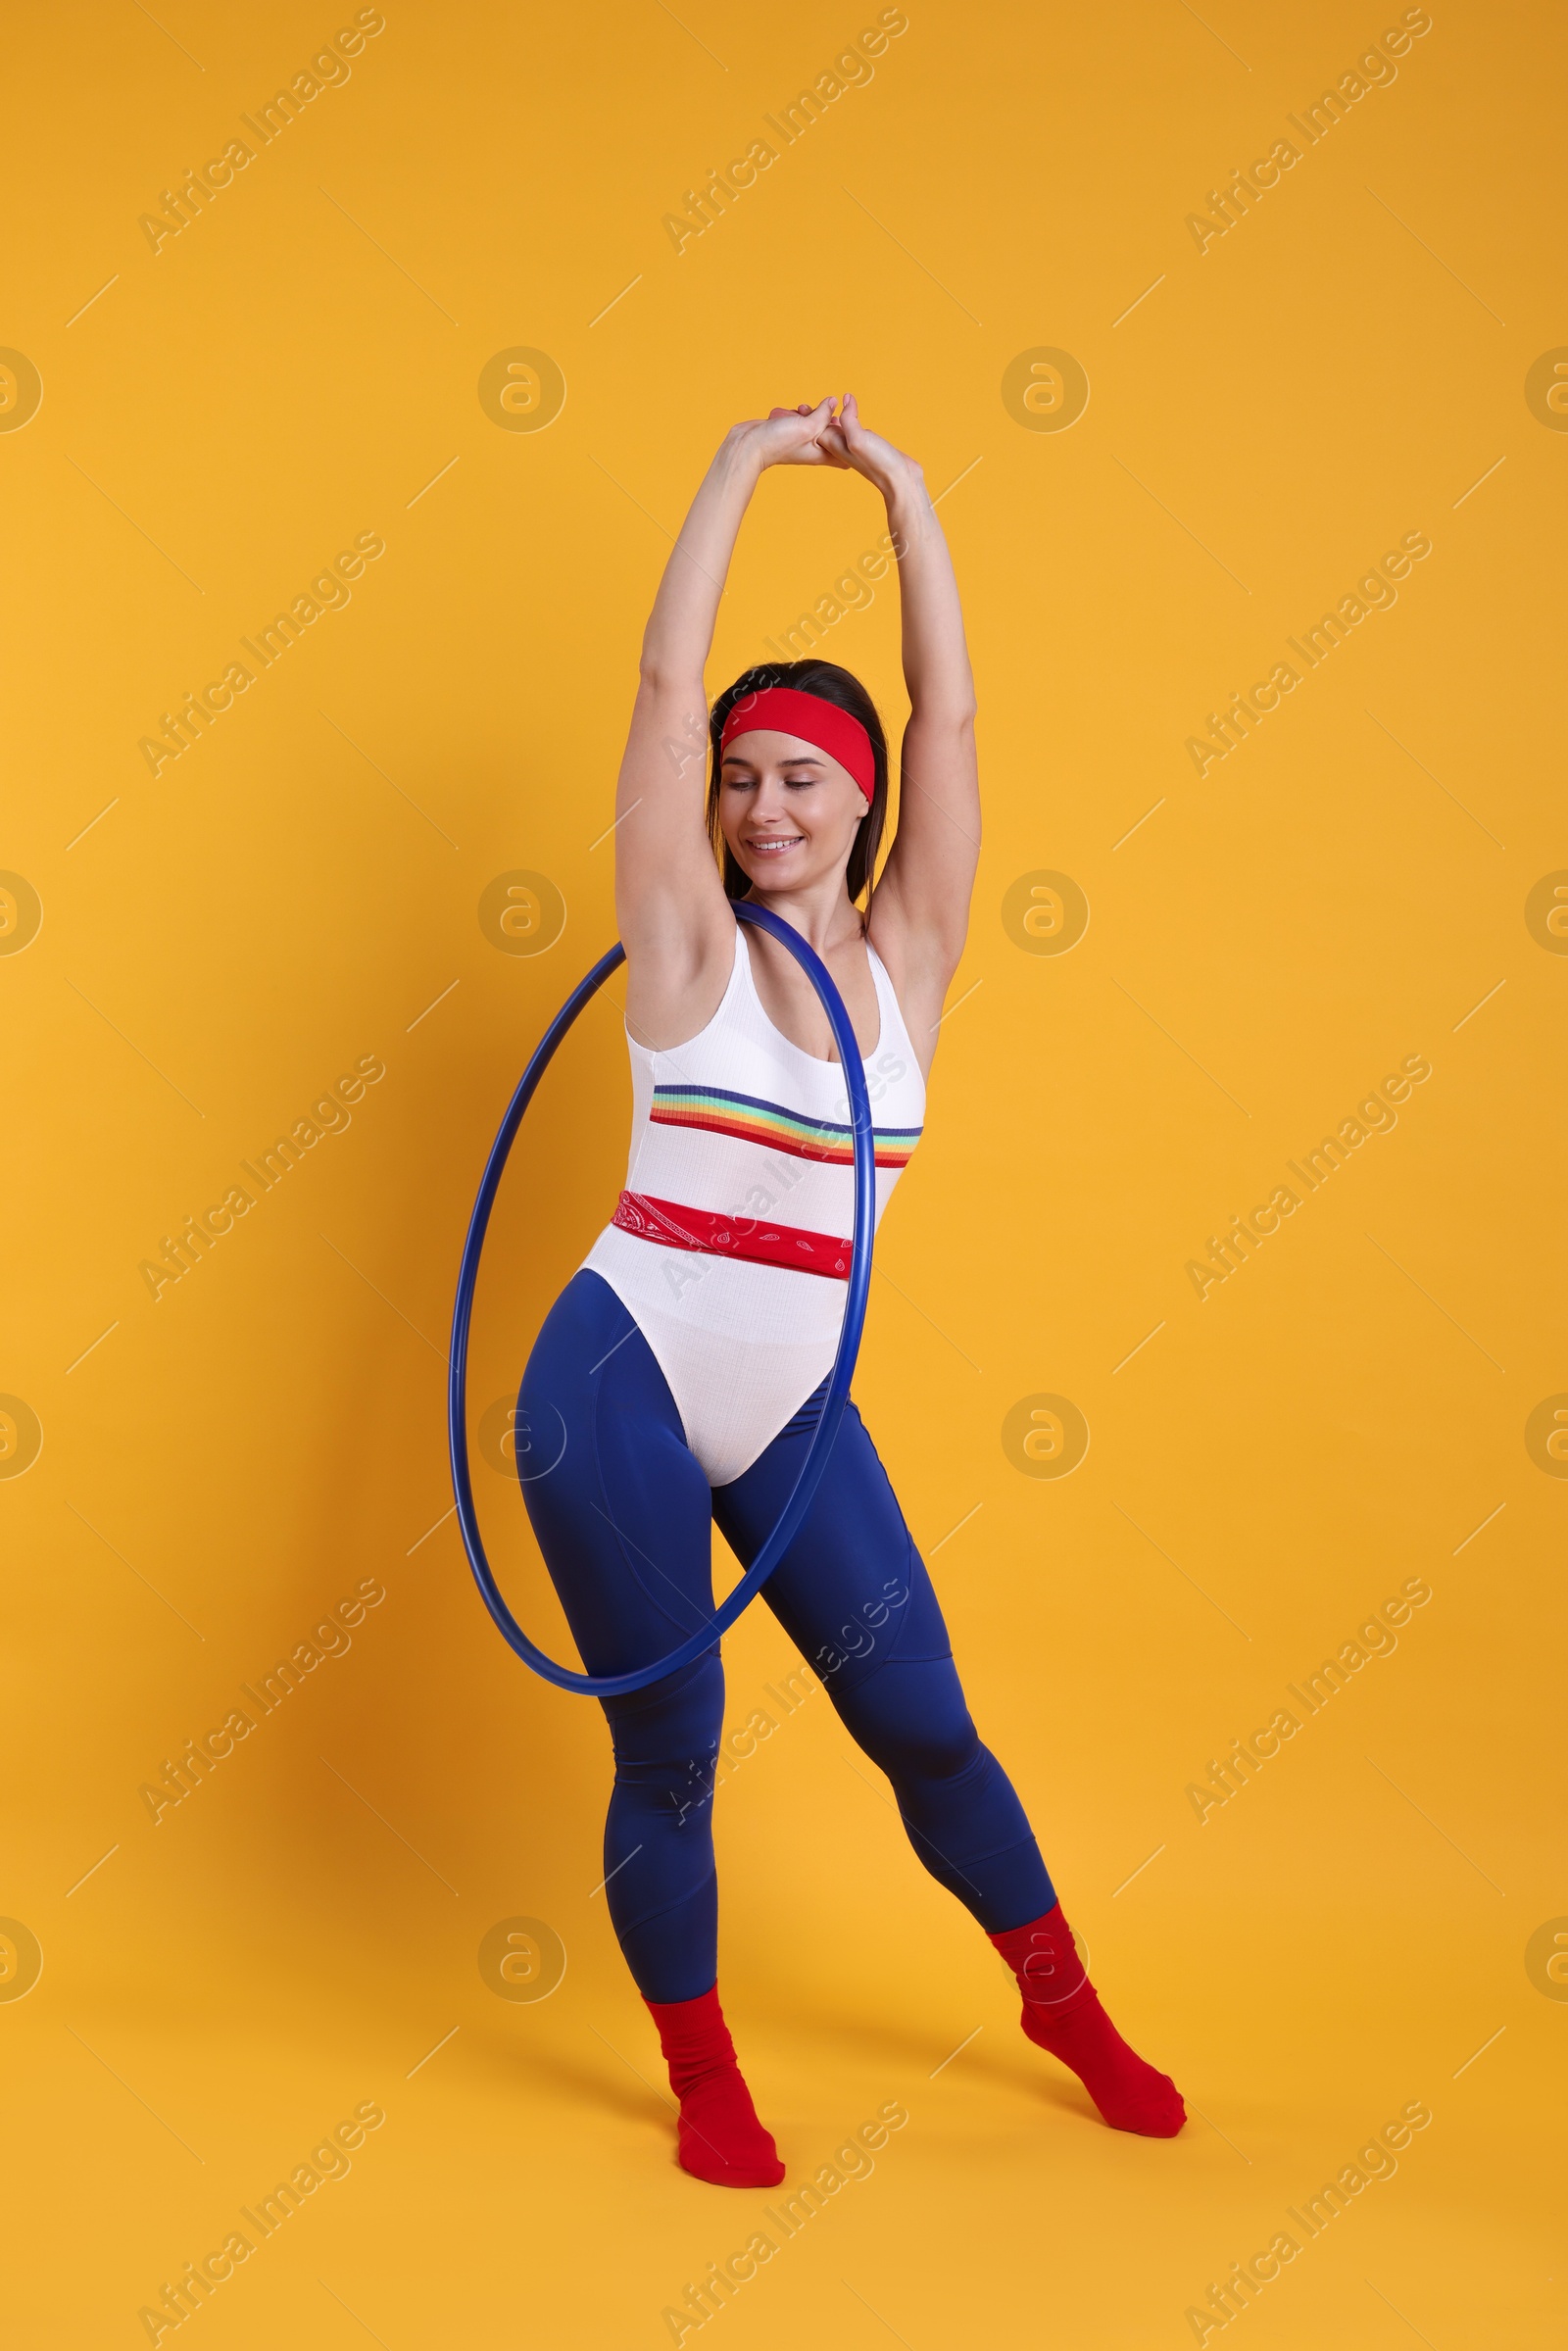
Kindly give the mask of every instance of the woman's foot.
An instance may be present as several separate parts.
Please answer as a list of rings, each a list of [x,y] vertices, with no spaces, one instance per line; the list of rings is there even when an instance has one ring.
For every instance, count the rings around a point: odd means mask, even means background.
[[[1016,1975],[1023,1999],[1021,2026],[1027,2036],[1075,2072],[1108,2126],[1155,2138],[1174,2136],[1184,2125],[1187,2112],[1172,2080],[1144,2061],[1123,2039],[1107,2016],[1076,1953],[1070,1933],[1058,1904],[1035,1922],[989,1936]]]
[[[697,1998],[670,2004],[645,2000],[658,2028],[672,2089],[679,2101],[678,2159],[681,2169],[710,2183],[737,2187],[774,2187],[786,2175],[771,2135],[759,2121],[722,2015],[715,1986]]]

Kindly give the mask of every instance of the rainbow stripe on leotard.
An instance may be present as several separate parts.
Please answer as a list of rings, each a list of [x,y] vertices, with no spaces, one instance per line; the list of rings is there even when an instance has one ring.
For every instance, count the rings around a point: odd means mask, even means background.
[[[714,1087],[694,1085],[656,1085],[649,1118],[652,1123],[722,1134],[800,1157],[832,1164],[853,1165],[855,1150],[851,1125],[813,1119],[760,1099]],[[876,1166],[902,1170],[907,1163],[923,1130],[919,1128],[874,1128]]]

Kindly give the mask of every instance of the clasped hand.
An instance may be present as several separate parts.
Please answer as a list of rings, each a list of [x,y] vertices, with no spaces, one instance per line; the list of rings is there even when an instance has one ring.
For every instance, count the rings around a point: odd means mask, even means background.
[[[813,407],[804,402],[794,409],[774,408],[766,419],[753,420],[734,427],[730,438],[755,456],[761,467],[777,465],[808,465],[855,470],[868,480],[886,496],[918,471],[915,462],[861,422],[855,394],[846,394],[838,405],[831,395]]]

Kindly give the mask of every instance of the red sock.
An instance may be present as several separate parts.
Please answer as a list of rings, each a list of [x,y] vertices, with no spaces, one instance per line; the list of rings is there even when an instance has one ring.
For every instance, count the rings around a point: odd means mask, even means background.
[[[671,2086],[679,2101],[678,2162],[685,2171],[710,2183],[743,2187],[775,2186],[786,2177],[772,2138],[760,2123],[737,2064],[733,2043],[724,2022],[715,1985],[702,1996],[673,2004],[645,2000],[658,2028]]]
[[[1176,2135],[1186,2120],[1186,2110],[1172,2081],[1140,2058],[1124,2041],[1105,2013],[1076,1952],[1069,1930],[1058,1903],[1034,1922],[989,1936],[1016,1975],[1023,1998],[1022,2029],[1030,2039],[1069,2067],[1081,2079],[1107,2125],[1156,2138]]]

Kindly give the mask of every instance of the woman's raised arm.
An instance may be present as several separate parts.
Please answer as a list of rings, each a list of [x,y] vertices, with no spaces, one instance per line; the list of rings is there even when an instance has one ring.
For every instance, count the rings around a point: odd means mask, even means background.
[[[855,397],[847,394],[840,416],[822,437],[832,457],[860,472],[883,493],[900,575],[904,672],[912,711],[903,739],[897,834],[873,895],[872,936],[891,967],[919,1006],[932,1000],[936,1013],[963,948],[979,852],[980,812],[974,725],[975,694],[956,582],[943,533],[918,465],[860,423]]]
[[[705,821],[709,713],[704,675],[725,579],[742,518],[761,472],[773,463],[828,463],[815,444],[834,414],[831,398],[805,416],[793,411],[735,426],[726,434],[696,495],[661,581],[643,640],[637,694],[616,791],[616,914],[639,1014],[657,1028],[697,981],[710,960],[733,955],[732,926]]]

